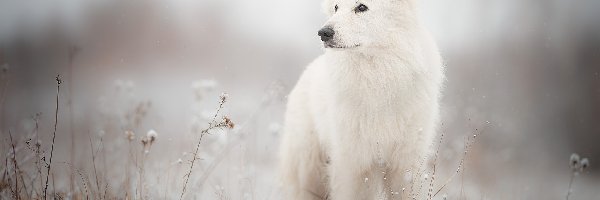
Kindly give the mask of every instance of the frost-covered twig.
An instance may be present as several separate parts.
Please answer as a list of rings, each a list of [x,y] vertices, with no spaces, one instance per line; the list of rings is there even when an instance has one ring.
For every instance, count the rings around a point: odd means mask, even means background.
[[[208,127],[200,132],[200,137],[198,140],[188,172],[184,176],[185,180],[180,197],[182,200],[186,191],[187,185],[191,176],[194,165],[198,157],[197,157],[203,136],[210,132],[212,130],[216,128],[227,128],[232,129],[234,126],[233,122],[227,117],[223,117],[221,122],[217,123],[216,120],[228,97],[226,93],[223,93],[220,97],[219,105],[215,114],[213,118]]]
[[[467,138],[467,140],[465,144],[465,149],[463,153],[463,155],[460,161],[457,169],[453,175],[436,191],[432,197],[434,197],[446,187],[453,179],[453,178],[463,170],[463,166],[467,156],[467,154],[470,149],[470,148],[474,142],[477,135],[475,133],[472,137],[472,141]]]
[[[438,147],[434,156],[433,167],[430,183],[428,191],[428,199],[431,200],[433,197],[432,193],[433,191],[434,182],[435,178],[436,168],[437,160],[439,155],[439,151],[441,147],[441,144],[443,140],[444,134],[442,133],[439,140]]]
[[[57,84],[56,103],[55,117],[54,130],[52,140],[51,148],[48,166],[47,165],[46,183],[43,194],[45,200],[46,198],[47,200],[47,191],[49,183],[49,178],[51,167],[53,155],[54,146],[55,142],[57,128],[58,118],[59,103],[60,93],[60,85],[62,82],[60,75],[57,75],[56,80]]]
[[[68,166],[74,170],[79,176],[82,182],[83,187],[84,189],[84,193],[86,196],[86,198],[84,199],[88,200],[90,195],[90,191],[88,189],[88,184],[89,185],[91,185],[88,177],[83,174],[88,174],[83,171],[84,170],[79,169],[72,164],[67,162],[61,162],[64,164]],[[56,195],[56,191],[55,194],[53,195]],[[91,188],[89,188],[89,189],[93,189]]]
[[[15,196],[15,199],[20,199],[19,187],[18,182],[18,176],[19,172],[18,167],[16,156],[16,149],[13,140],[11,131],[9,129],[9,134],[12,148],[13,152],[12,153],[13,158],[12,158],[14,166],[15,184],[15,188],[14,192]]]
[[[98,194],[99,192],[100,194],[100,186],[98,174],[96,166],[96,155],[95,151],[91,138],[91,136],[88,131],[88,136],[90,145],[90,149],[92,157],[92,164],[94,172],[95,180]]]

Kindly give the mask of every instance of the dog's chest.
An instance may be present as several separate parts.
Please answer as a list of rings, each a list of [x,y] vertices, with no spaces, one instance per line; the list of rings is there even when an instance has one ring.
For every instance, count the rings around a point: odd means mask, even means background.
[[[414,99],[419,98],[420,88],[422,83],[419,81],[418,74],[411,70],[407,70],[413,66],[405,66],[409,63],[393,62],[378,63],[362,62],[356,62],[340,66],[337,70],[332,72],[329,78],[329,85],[335,106],[345,107],[360,112],[375,112],[380,113],[393,112],[397,112],[404,109],[403,107],[411,104]]]
[[[350,64],[338,62],[323,69],[317,79],[325,81],[314,84],[319,90],[320,95],[315,95],[318,99],[314,105],[323,105],[313,113],[320,113],[315,116],[317,129],[321,136],[322,142],[337,147],[354,149],[372,155],[368,157],[387,159],[396,149],[416,140],[423,128],[427,126],[430,110],[427,109],[434,98],[434,92],[428,84],[427,78],[409,63],[399,61],[383,63],[355,62]]]

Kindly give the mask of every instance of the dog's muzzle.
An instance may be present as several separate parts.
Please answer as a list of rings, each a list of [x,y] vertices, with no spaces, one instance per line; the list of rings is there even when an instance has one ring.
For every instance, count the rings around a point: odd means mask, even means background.
[[[335,33],[335,31],[330,27],[324,27],[318,31],[318,36],[320,36],[321,40],[324,42],[330,41],[334,37]]]

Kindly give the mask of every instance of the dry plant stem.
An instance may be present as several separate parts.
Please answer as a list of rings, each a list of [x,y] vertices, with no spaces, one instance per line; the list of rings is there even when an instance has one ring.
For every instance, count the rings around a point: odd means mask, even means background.
[[[73,62],[75,54],[74,49],[73,47],[69,47],[68,52],[68,62],[69,72],[68,70],[69,76],[68,89],[69,97],[68,95],[67,103],[69,111],[69,129],[71,137],[71,141],[70,162],[74,164],[75,155],[74,157],[76,147],[75,149],[75,134],[73,126],[73,113],[72,104],[73,92],[72,87],[74,82],[73,79]],[[73,173],[70,173],[70,190],[72,193],[74,186],[74,180]]]
[[[27,175],[25,172],[24,174],[23,172],[19,167],[18,169],[17,167],[17,171],[21,172],[19,173],[19,177],[20,177],[22,181],[21,181],[22,183],[21,184],[23,188],[23,191],[25,191],[25,194],[29,197],[26,199],[31,199],[30,196],[31,196],[29,192],[28,193],[27,185],[25,184],[26,182],[24,176],[24,175],[25,174],[25,177],[26,175],[29,180],[30,179],[32,178],[28,176]],[[18,165],[16,166],[18,167]]]
[[[6,168],[4,169],[5,173],[3,173],[3,176],[2,180],[5,180],[3,179],[8,178],[8,181],[6,182],[10,182],[10,178],[8,166],[9,164],[8,159],[10,158],[6,157],[5,160],[5,166]],[[12,187],[8,187],[11,193],[16,195],[16,194]]]
[[[107,182],[104,188],[104,193],[102,198],[100,199],[107,199],[107,193],[109,186]]]
[[[242,141],[239,137],[229,143],[219,154],[220,156],[215,159],[202,174],[199,180],[200,180],[199,185],[203,185],[208,179],[213,170],[221,163],[233,148],[233,147],[237,146],[238,143]],[[247,125],[260,111],[264,110],[265,105],[261,104],[255,111],[253,111],[248,120],[247,120],[241,125],[242,129],[238,129],[235,133],[239,133],[243,131],[243,128],[247,126]],[[320,196],[322,195],[313,194],[316,196]],[[213,120],[216,119],[216,114]],[[236,135],[240,135],[238,134],[233,134]]]
[[[84,175],[84,171],[83,173],[82,171],[71,164],[66,162],[61,162],[73,169],[79,176],[82,182],[84,190],[86,190],[82,193],[85,193],[86,197],[86,200],[90,198],[89,197],[90,191],[88,189],[88,185],[90,184],[86,184],[90,181],[87,181]],[[53,179],[54,181],[54,178]]]
[[[424,164],[427,159],[427,157],[424,157],[420,162],[419,167],[413,170],[411,170],[415,172],[415,174],[412,174],[411,185],[410,189],[409,196],[412,196],[412,199],[414,199],[418,196],[420,195],[420,191],[422,189],[423,183],[424,182],[418,181],[421,183],[417,191],[414,190],[415,186],[415,185],[422,175],[423,174],[425,173],[427,169],[424,166]],[[419,193],[415,193],[415,192],[419,192]],[[419,170],[422,169],[424,170]]]
[[[209,176],[212,172],[217,166],[219,164],[226,158],[225,154],[226,156],[232,148],[233,149],[235,143],[229,143],[232,145],[228,145],[219,155],[222,155],[222,156],[217,157],[208,167],[202,174],[199,180],[200,180],[199,185],[203,185],[206,180],[208,180]]]
[[[571,177],[569,183],[568,190],[566,196],[566,200],[569,200],[570,194],[571,194],[572,184],[574,180],[575,175],[576,175],[574,171],[572,174],[571,172]]]
[[[39,185],[40,189],[43,188],[43,181],[44,181],[42,177],[43,177],[42,169],[40,160],[44,157],[40,156],[42,153],[40,149],[41,148],[41,144],[39,142],[39,113],[37,113],[35,119],[35,134],[36,138],[35,145],[36,163],[37,173],[38,171]]]
[[[434,193],[433,197],[434,197],[442,190],[446,187],[448,183],[452,181],[455,176],[461,172],[461,170],[464,170],[463,167],[465,160],[467,156],[467,153],[472,145],[476,136],[477,135],[474,135],[472,140],[467,139],[465,146],[465,151],[464,149],[463,155],[459,163],[459,165],[457,169],[453,175]]]
[[[91,152],[92,156],[92,161],[94,172],[96,184],[97,190],[97,192],[101,192],[100,187],[99,179],[97,171],[96,164],[95,160],[96,156],[95,152],[91,138],[91,136],[88,131],[88,133],[89,139]]]
[[[145,151],[145,146],[144,148],[143,146],[142,151],[140,166],[139,184],[139,191],[140,199],[144,199],[144,195],[143,191],[144,185],[144,179],[145,161],[146,156]]]
[[[30,185],[32,186],[31,191],[26,193],[28,195],[27,198],[28,199],[32,199],[31,195],[32,197],[35,191],[36,193],[35,189],[35,185],[34,185],[36,180],[35,179],[39,177],[33,177],[33,178],[29,176],[28,177],[30,181]]]
[[[11,131],[9,130],[10,139],[13,152],[13,159],[15,178],[15,189],[14,191],[15,199],[20,199],[20,196],[18,184],[18,167],[17,163],[15,146],[13,140]]]
[[[125,181],[126,197],[128,197],[130,192],[131,192],[130,183],[131,180],[130,177],[131,159],[132,161],[133,157],[131,154],[131,141],[129,141],[128,144],[128,153],[129,159],[127,159],[127,163],[125,171],[126,178]]]
[[[439,151],[441,147],[441,144],[443,140],[444,134],[442,133],[439,140],[438,147],[434,156],[433,169],[430,183],[428,191],[428,199],[430,200],[433,198],[432,191],[433,193],[434,179],[435,181],[436,168],[437,160],[439,155]]]
[[[460,200],[463,196],[464,194],[464,178],[466,171],[466,165],[463,164],[461,174],[461,186],[460,191],[459,198]],[[465,144],[464,148],[466,149],[468,148],[467,144],[468,146],[468,139],[465,143]]]
[[[200,181],[199,185],[203,185],[206,180],[208,180],[209,176],[212,172],[224,159],[235,146],[242,141],[240,137],[237,137],[237,138],[230,142],[219,155],[221,155],[214,160],[204,172],[199,180],[201,180]],[[250,115],[249,120],[245,121],[240,127],[243,129],[239,129],[235,132],[237,133],[241,132],[247,125],[259,112],[260,111],[264,110],[264,106],[260,106]],[[317,197],[321,195],[313,194]],[[240,135],[238,134],[233,134],[236,135]]]
[[[101,135],[100,138],[100,147],[102,154],[102,168],[104,171],[103,182],[107,185],[108,185],[107,171],[106,158],[106,153],[103,141],[104,141],[103,137]],[[107,186],[104,187],[105,190],[106,192]],[[103,199],[105,199],[104,197]]]
[[[45,200],[46,198],[47,200],[47,191],[49,183],[49,177],[51,169],[52,160],[55,141],[57,128],[58,118],[59,103],[60,97],[60,85],[62,81],[59,74],[56,78],[57,86],[56,104],[55,117],[54,130],[52,140],[49,162],[47,168],[46,183],[43,194]]]
[[[16,154],[20,148],[16,148],[15,143],[12,137],[12,133],[9,129],[10,140],[10,144],[12,148],[13,152],[13,156],[11,159],[14,165],[15,179],[15,186],[16,190],[15,190],[19,196],[17,198],[21,199],[20,195],[22,191],[29,196],[30,196],[27,189],[26,180],[24,176],[24,175],[27,176],[28,174],[27,173],[23,173],[24,171],[20,169],[18,162],[16,158]],[[21,187],[24,189],[19,191],[19,186],[18,181],[19,177],[21,180]],[[21,163],[26,163],[30,159],[27,157],[24,158]],[[31,176],[27,178],[31,180]]]
[[[203,130],[202,130],[195,149],[188,172],[184,175],[185,179],[184,183],[180,197],[180,200],[183,199],[184,193],[185,195],[187,185],[191,176],[192,170],[196,160],[198,157],[198,153],[199,149],[203,136],[209,132],[211,130],[217,127],[216,119],[221,110],[222,109],[225,102],[224,100],[221,100],[218,108],[212,120],[213,121],[209,123],[209,127]]]

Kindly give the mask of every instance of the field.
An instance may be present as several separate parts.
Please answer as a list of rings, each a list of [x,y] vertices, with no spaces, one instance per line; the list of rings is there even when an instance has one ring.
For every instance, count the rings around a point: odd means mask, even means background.
[[[277,175],[278,148],[287,95],[305,66],[322,51],[316,32],[326,18],[319,12],[320,0],[298,2],[268,0],[261,2],[203,0],[196,2],[178,1],[167,3],[155,1],[128,3],[109,1],[98,3],[67,1],[53,5],[42,3],[36,7],[16,2],[0,3],[0,60],[0,199],[284,199]],[[437,40],[446,64],[447,83],[442,101],[442,123],[435,144],[436,154],[424,160],[420,171],[406,174],[412,184],[400,191],[404,196],[419,199],[595,199],[600,196],[600,175],[597,171],[600,149],[597,144],[600,138],[600,28],[597,24],[599,4],[591,1],[493,1],[460,0],[453,3],[424,0],[421,4],[425,21]]]

